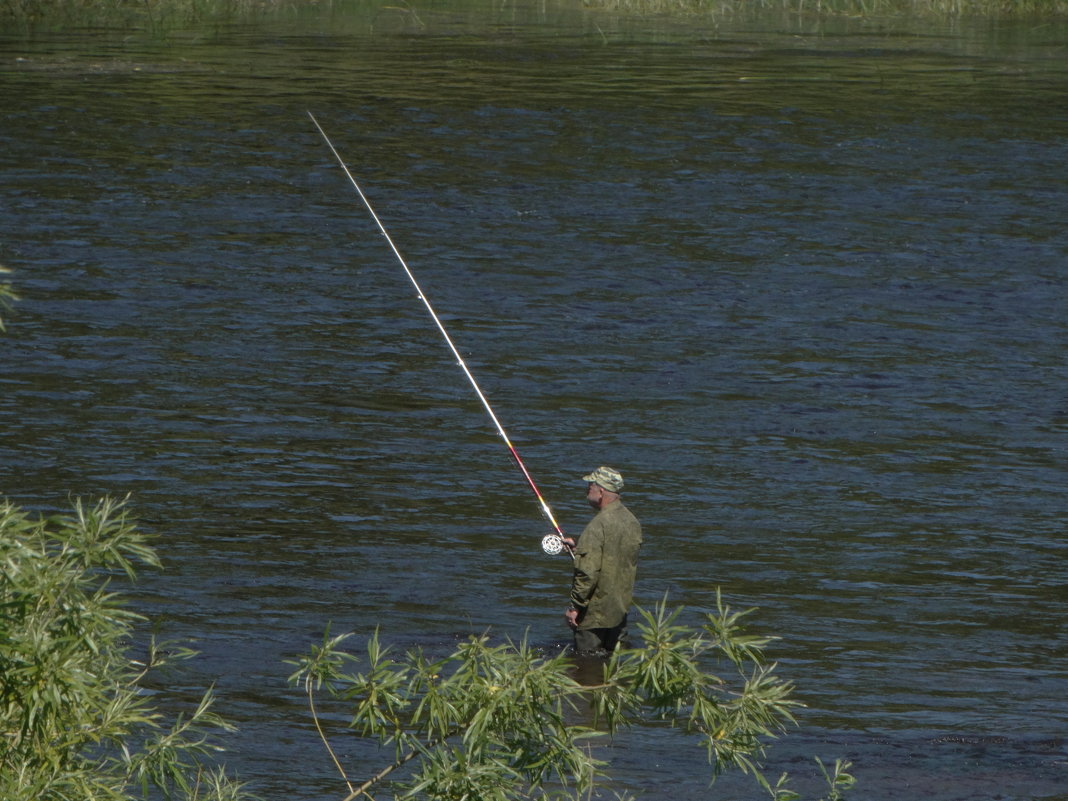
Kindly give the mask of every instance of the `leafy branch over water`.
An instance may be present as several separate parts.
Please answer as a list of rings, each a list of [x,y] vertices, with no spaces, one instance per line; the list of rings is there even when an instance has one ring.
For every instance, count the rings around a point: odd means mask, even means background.
[[[0,281],[0,332],[5,332],[3,314],[10,310],[12,306],[12,302],[18,300],[17,296],[12,285],[8,282]],[[8,273],[11,271],[0,264],[0,274]]]
[[[679,625],[680,609],[669,610],[665,601],[650,611],[640,610],[639,647],[614,653],[591,682],[575,679],[575,665],[566,655],[544,656],[525,642],[492,645],[486,636],[473,636],[444,658],[431,660],[418,650],[395,657],[374,632],[361,659],[340,649],[350,635],[330,636],[295,661],[290,682],[305,689],[316,728],[348,788],[345,801],[385,794],[398,798],[429,798],[444,801],[475,798],[491,801],[532,798],[576,798],[590,793],[610,766],[597,757],[596,742],[631,726],[660,721],[704,743],[713,776],[734,768],[749,774],[777,801],[797,798],[782,776],[773,786],[760,768],[767,742],[795,722],[791,683],[781,680],[763,653],[771,639],[746,634],[741,621],[748,612],[733,612],[717,596],[717,607],[698,628]],[[374,774],[354,783],[323,730],[315,703],[316,692],[323,689],[347,706],[352,731],[389,749],[393,757]],[[838,762],[831,772],[822,767],[835,800],[852,784],[848,763]],[[346,672],[346,667],[358,662],[363,672]]]
[[[122,572],[133,578],[136,564],[159,565],[154,551],[128,518],[124,502],[105,499],[89,507],[76,500],[72,515],[35,520],[7,500],[0,504],[0,797],[6,801],[40,801],[44,800],[115,801],[153,797],[207,801],[233,801],[245,797],[240,786],[204,760],[218,749],[208,737],[212,730],[231,728],[212,710],[213,693],[205,692],[191,713],[169,721],[153,702],[148,679],[174,660],[192,656],[190,650],[149,642],[140,654],[130,654],[129,641],[142,616],[126,609],[119,594],[109,589],[111,575]]]
[[[574,799],[590,793],[611,766],[599,757],[598,742],[629,727],[660,722],[704,743],[713,776],[732,768],[751,774],[775,801],[797,799],[782,776],[773,785],[761,767],[767,742],[794,724],[792,688],[763,657],[769,638],[747,634],[741,623],[748,612],[733,612],[717,598],[717,609],[695,628],[677,623],[681,611],[661,603],[638,622],[640,646],[616,654],[582,682],[566,655],[544,656],[526,642],[494,645],[484,636],[472,636],[444,658],[430,659],[418,650],[396,658],[374,633],[361,660],[339,649],[350,635],[329,636],[298,660],[290,682],[304,687],[314,722],[348,788],[345,801],[383,797],[455,800]],[[132,654],[130,640],[143,617],[125,608],[121,595],[109,588],[113,576],[135,577],[137,565],[159,565],[156,554],[128,517],[124,503],[105,499],[89,507],[76,500],[72,515],[36,520],[9,502],[0,503],[0,797],[7,801],[78,798],[83,801],[126,801],[159,798],[193,801],[236,801],[249,797],[241,786],[212,765],[213,731],[231,728],[214,712],[212,691],[203,694],[190,714],[169,718],[160,710],[152,679],[164,666],[193,652],[151,641]],[[348,707],[354,733],[392,753],[385,763],[355,782],[331,747],[316,706],[316,694],[324,689]],[[853,783],[845,762],[825,771],[834,801]],[[363,672],[345,672],[358,661]]]

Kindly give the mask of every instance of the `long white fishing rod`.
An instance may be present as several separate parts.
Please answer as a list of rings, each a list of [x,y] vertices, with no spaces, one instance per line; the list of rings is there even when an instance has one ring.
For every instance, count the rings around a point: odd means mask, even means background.
[[[309,116],[352,184],[383,235],[449,347],[509,450],[539,502],[542,511],[556,532],[543,537],[542,546],[546,553],[556,554],[565,549],[574,556],[572,550],[564,541],[564,534],[545,499],[542,495],[478,384],[403,257],[346,164],[313,114],[308,110]]]

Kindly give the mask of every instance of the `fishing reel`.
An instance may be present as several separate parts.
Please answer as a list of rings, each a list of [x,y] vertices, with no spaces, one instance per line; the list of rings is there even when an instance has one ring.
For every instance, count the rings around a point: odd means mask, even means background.
[[[558,555],[564,550],[566,546],[563,540],[558,534],[551,533],[544,536],[542,540],[542,548],[545,553],[552,556]]]

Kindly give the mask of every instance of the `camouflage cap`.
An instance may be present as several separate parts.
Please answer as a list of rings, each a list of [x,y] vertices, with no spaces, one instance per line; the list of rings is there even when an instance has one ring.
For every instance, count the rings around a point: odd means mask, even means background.
[[[583,477],[584,481],[593,483],[608,491],[615,493],[619,493],[622,489],[624,485],[623,477],[620,473],[611,467],[601,466],[591,473]]]

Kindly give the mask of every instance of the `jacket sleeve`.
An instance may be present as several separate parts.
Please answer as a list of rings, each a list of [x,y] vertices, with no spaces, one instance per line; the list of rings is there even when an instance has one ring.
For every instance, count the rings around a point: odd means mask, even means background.
[[[604,539],[600,526],[584,531],[577,544],[573,578],[570,595],[571,602],[578,610],[585,610],[594,594],[601,573]]]

